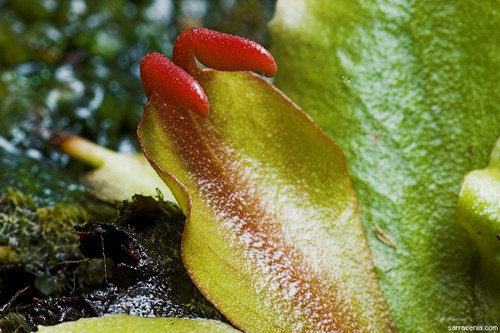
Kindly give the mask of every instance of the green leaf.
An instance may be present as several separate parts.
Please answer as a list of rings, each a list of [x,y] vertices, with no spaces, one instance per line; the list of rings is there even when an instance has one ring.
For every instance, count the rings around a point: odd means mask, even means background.
[[[480,310],[486,314],[486,322],[492,325],[498,322],[500,311],[500,197],[500,140],[498,140],[490,158],[489,164],[485,169],[472,171],[466,177],[460,193],[457,210],[458,219],[467,231],[479,250],[479,263],[475,270],[477,272],[478,288],[481,298]]]
[[[136,154],[138,155],[118,153],[103,147],[77,136],[71,136],[64,134],[58,134],[54,139],[55,143],[59,146],[61,150],[71,156],[89,164],[97,169],[90,172],[85,175],[82,180],[88,189],[97,197],[102,200],[115,203],[130,199],[136,194],[141,194],[147,196],[156,196],[159,189],[164,199],[168,201],[176,201],[170,191],[161,180],[150,166],[142,154]]]
[[[274,54],[279,68],[275,83],[313,118],[340,146],[346,154],[355,189],[359,193],[363,221],[382,289],[396,324],[403,331],[433,331],[446,329],[447,325],[474,324],[483,320],[484,314],[474,314],[474,307],[482,301],[474,293],[473,251],[464,230],[458,226],[454,216],[458,192],[464,174],[485,164],[488,153],[500,132],[500,110],[498,102],[500,75],[500,46],[498,1],[395,1],[383,0],[372,2],[346,0],[328,1],[291,0],[278,2],[276,14],[271,24]]]
[[[171,318],[146,318],[129,315],[109,315],[98,318],[85,318],[72,322],[67,322],[53,326],[49,326],[39,327],[38,332],[43,333],[65,333],[69,332],[88,333],[100,332],[101,333],[114,333],[118,332],[137,333],[166,333],[170,332],[175,333],[226,333],[239,332],[228,325],[214,320]]]
[[[392,324],[375,278],[373,267],[360,222],[357,201],[348,176],[344,156],[338,147],[292,102],[263,79],[247,72],[232,73],[206,71],[196,76],[210,100],[210,114],[205,118],[185,109],[174,109],[154,95],[147,104],[138,132],[143,150],[153,166],[172,191],[184,212],[188,216],[181,245],[184,264],[195,283],[207,298],[236,326],[248,331],[271,332],[354,330],[391,331]]]

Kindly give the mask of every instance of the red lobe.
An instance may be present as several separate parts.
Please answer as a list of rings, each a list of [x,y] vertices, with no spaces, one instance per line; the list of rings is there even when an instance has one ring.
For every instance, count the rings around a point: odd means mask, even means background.
[[[251,71],[262,72],[268,77],[273,77],[276,73],[277,67],[274,59],[270,53],[264,47],[257,43],[248,39],[203,28],[191,28],[182,32],[178,37],[174,46],[173,53],[173,62],[193,75],[199,70],[195,62],[195,58],[199,60],[202,64],[210,68],[223,71]]]
[[[140,66],[140,72],[143,88],[147,97],[150,98],[153,94],[157,95],[168,104],[177,107],[185,108],[193,111],[205,117],[209,111],[209,104],[208,99],[203,89],[196,79],[181,68],[177,66],[169,59],[165,56],[157,52],[153,52],[146,55],[142,60]]]
[[[274,58],[264,47],[257,43],[242,37],[226,34],[203,28],[190,28],[181,33],[174,44],[173,55],[173,62],[165,56],[156,52],[146,55],[141,62],[140,69],[143,88],[148,98],[155,94],[166,103],[174,107],[179,107],[191,110],[203,116],[207,115],[209,111],[209,104],[208,99],[202,87],[193,76],[200,72],[195,60],[198,59],[203,65],[217,70],[228,71],[252,71],[263,72],[266,76],[271,77],[275,75],[277,68]]]

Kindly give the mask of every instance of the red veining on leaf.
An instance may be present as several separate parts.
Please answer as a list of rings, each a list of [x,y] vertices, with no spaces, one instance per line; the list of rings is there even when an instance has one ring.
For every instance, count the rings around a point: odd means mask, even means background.
[[[207,67],[223,71],[251,71],[262,72],[268,77],[272,77],[276,74],[277,68],[275,61],[271,54],[264,47],[257,43],[248,39],[203,28],[192,28],[184,31],[179,35],[175,43],[173,51],[173,62],[195,76],[201,70],[196,66],[195,58]]]
[[[209,111],[209,104],[208,99],[202,87],[194,78],[181,68],[177,66],[169,59],[156,51],[145,56],[141,61],[140,70],[143,88],[147,97],[150,98],[155,94],[167,103],[173,106],[189,109],[201,115],[207,115]]]
[[[238,162],[220,141],[218,133],[209,118],[202,118],[196,115],[185,113],[162,102],[153,97],[146,106],[141,127],[146,117],[150,117],[169,138],[158,142],[158,146],[173,145],[180,160],[190,175],[190,181],[195,181],[197,188],[189,188],[190,193],[183,193],[191,202],[194,192],[199,192],[195,196],[211,209],[224,236],[221,242],[237,243],[235,251],[242,247],[246,260],[253,263],[254,271],[260,284],[254,286],[259,294],[274,306],[278,307],[285,321],[293,318],[297,325],[295,330],[328,331],[350,331],[360,329],[358,320],[347,298],[342,293],[342,283],[321,276],[310,267],[300,250],[288,243],[281,227],[282,221],[269,210],[260,200],[260,195],[245,182],[244,177],[240,176]],[[173,177],[160,167],[152,152],[146,147],[139,129],[139,135],[143,150],[158,171],[168,176]],[[203,285],[196,282],[196,274],[191,275],[204,294],[210,299],[210,290],[204,290]],[[181,189],[186,190],[182,183],[188,179],[176,179]],[[222,307],[220,310],[232,320],[231,313]],[[187,213],[189,222],[191,206]]]
[[[138,131],[142,149],[152,165],[171,188],[187,216],[182,253],[187,270],[202,292],[236,325],[240,325],[242,314],[247,310],[258,316],[262,310],[268,326],[283,330],[282,324],[292,331],[362,331],[367,319],[357,310],[359,299],[348,294],[358,288],[357,284],[348,282],[349,273],[344,272],[349,263],[323,264],[346,248],[360,249],[357,254],[358,264],[365,264],[367,276],[373,282],[375,278],[364,243],[350,239],[347,243],[355,246],[347,247],[337,244],[333,251],[318,250],[289,233],[297,221],[297,215],[279,210],[265,194],[279,194],[289,186],[300,190],[300,184],[283,182],[273,188],[265,181],[266,177],[248,178],[249,174],[260,174],[257,168],[246,169],[242,163],[240,153],[226,137],[217,112],[208,118],[209,102],[200,81],[210,94],[216,110],[230,112],[246,86],[242,85],[224,108],[216,109],[222,98],[210,90],[209,77],[218,72],[197,68],[196,59],[206,66],[222,71],[259,71],[270,77],[276,73],[276,64],[271,54],[260,45],[247,39],[200,28],[184,30],[174,45],[173,62],[158,53],[148,54],[141,63],[141,75],[148,100]],[[254,306],[231,295],[223,285],[215,292],[208,286],[217,287],[217,273],[226,278],[232,274],[237,277],[235,284],[249,292],[241,294],[259,301]],[[300,125],[296,134],[308,133],[311,125],[321,134],[307,116],[283,95],[260,77],[253,75],[279,100],[288,102],[285,114],[303,115],[305,129]],[[350,214],[358,214],[354,209],[343,210],[347,217],[339,215],[335,209],[306,216],[306,223],[325,222],[317,228],[330,228],[327,224],[334,215],[337,221],[347,222]],[[385,310],[382,299],[373,303],[383,316],[380,321],[390,330],[394,329],[390,317]],[[204,271],[206,262],[200,261],[199,251],[211,257],[217,266],[213,275]],[[340,152],[333,142],[328,145],[321,148],[337,164]],[[248,112],[253,100],[247,100],[234,114],[237,119]],[[380,298],[375,284],[360,287],[370,291],[375,298]],[[258,111],[268,111],[259,114],[274,114],[273,110],[260,104]],[[330,187],[325,189],[333,198],[340,187]],[[362,229],[353,229],[357,231],[348,235],[362,238]],[[311,261],[316,252],[326,255]],[[331,239],[319,236],[325,246]],[[309,145],[315,151],[318,142]],[[232,306],[238,307],[240,312],[234,313]],[[227,302],[218,292],[233,301]],[[302,220],[295,225],[300,231]],[[229,81],[221,81],[220,89]],[[187,247],[191,251],[189,256],[185,255]],[[230,305],[219,307],[218,302]],[[249,117],[242,120],[251,121],[255,118]],[[240,73],[242,78],[251,73]],[[328,138],[318,136],[322,141]],[[360,223],[354,217],[353,223]],[[300,198],[305,198],[300,191]]]

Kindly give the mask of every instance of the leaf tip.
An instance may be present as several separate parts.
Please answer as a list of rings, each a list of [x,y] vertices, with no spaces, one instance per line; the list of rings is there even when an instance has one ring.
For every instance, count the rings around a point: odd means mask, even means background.
[[[209,112],[209,104],[208,99],[202,87],[198,81],[181,68],[176,65],[167,57],[157,52],[153,52],[146,55],[142,60],[140,66],[140,72],[143,88],[149,100],[155,94],[166,103],[175,107],[180,107],[192,110],[202,116],[206,116]]]
[[[204,28],[190,28],[182,32],[178,37],[175,43],[173,53],[173,62],[187,71],[191,73],[196,74],[199,70],[196,65],[195,58],[199,60],[203,65],[217,70],[226,71],[251,71],[262,72],[268,77],[272,77],[276,74],[277,68],[276,62],[270,52],[261,45],[249,39]]]

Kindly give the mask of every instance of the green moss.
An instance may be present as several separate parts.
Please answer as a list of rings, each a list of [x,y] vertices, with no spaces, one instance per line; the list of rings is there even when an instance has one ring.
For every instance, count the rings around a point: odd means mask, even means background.
[[[0,319],[0,331],[3,333],[27,333],[31,332],[31,329],[25,320],[23,316],[15,313],[12,313]]]
[[[4,263],[13,263],[26,265],[30,271],[39,271],[40,266],[53,264],[62,260],[72,260],[80,257],[76,250],[77,238],[72,231],[73,227],[89,220],[91,216],[84,208],[75,204],[61,204],[51,207],[38,207],[33,197],[15,191],[11,189],[7,189],[0,198],[0,243],[3,248],[4,256]]]
[[[180,256],[180,245],[185,217],[177,206],[163,199],[159,191],[157,198],[138,195],[118,206],[115,216],[110,223],[95,222],[94,215],[84,208],[75,204],[61,204],[53,206],[40,206],[34,198],[9,189],[0,198],[0,227],[4,230],[0,245],[0,258],[9,259],[9,264],[27,271],[33,279],[30,290],[21,292],[1,311],[0,315],[18,312],[24,316],[32,329],[38,325],[52,325],[59,322],[108,313],[122,313],[146,316],[201,318],[224,320],[223,316],[207,301],[194,285],[185,269]],[[12,276],[8,277],[0,274],[0,295],[6,303],[15,292],[25,287],[24,282],[13,287]],[[37,300],[29,294],[36,290]]]
[[[0,196],[0,264],[9,267],[17,267],[34,277],[34,288],[43,295],[61,294],[68,289],[90,285],[78,277],[74,278],[71,272],[73,263],[77,262],[88,267],[93,267],[96,263],[82,263],[83,257],[78,249],[78,239],[73,230],[75,226],[91,220],[96,217],[80,204],[63,203],[51,206],[45,206],[37,201],[34,197],[9,188]],[[0,297],[8,299],[15,290],[9,290],[5,288],[0,288]],[[0,274],[0,286],[8,286],[10,277]],[[93,285],[101,281],[93,281]]]

